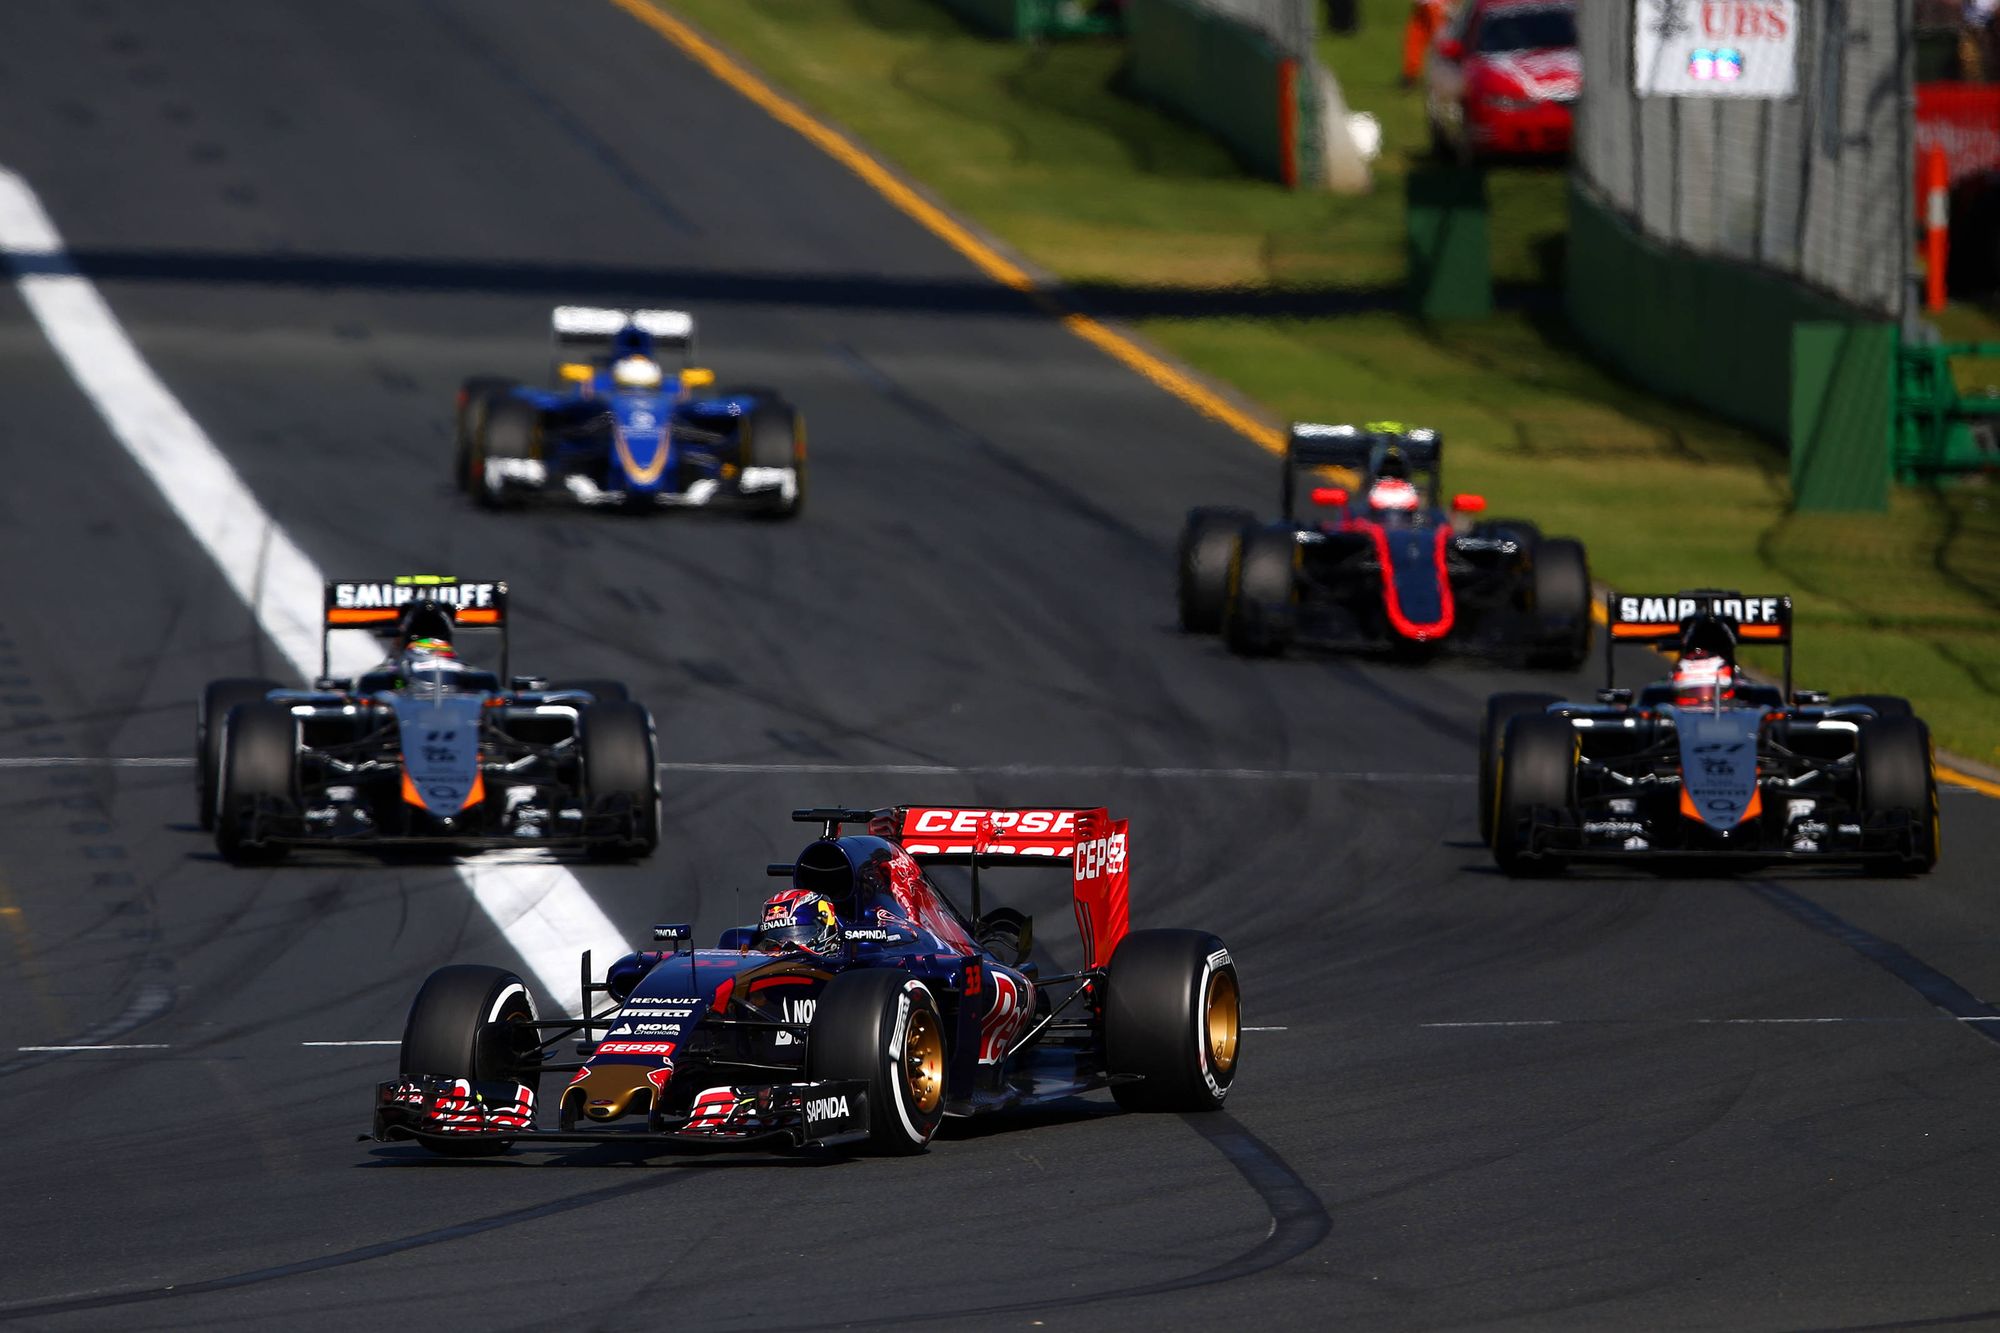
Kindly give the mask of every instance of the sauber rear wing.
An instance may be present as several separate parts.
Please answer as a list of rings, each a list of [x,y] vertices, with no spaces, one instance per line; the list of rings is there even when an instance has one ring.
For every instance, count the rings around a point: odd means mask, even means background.
[[[1607,643],[1607,688],[1614,684],[1615,650],[1619,640],[1654,644],[1663,651],[1676,652],[1691,625],[1698,621],[1711,621],[1725,628],[1734,641],[1783,646],[1784,692],[1788,699],[1792,691],[1792,601],[1788,595],[1748,595],[1733,590],[1698,589],[1669,594],[1635,594],[1610,591],[1606,595]]]
[[[919,863],[972,866],[973,919],[980,917],[978,871],[981,866],[1066,866],[1071,870],[1074,909],[1089,968],[1103,967],[1129,928],[1128,822],[1110,818],[1105,808],[1019,807],[1007,808],[912,806],[871,810],[822,808],[794,811],[794,820],[824,824],[826,837],[838,836],[841,823],[866,823],[871,833],[897,843]]]
[[[336,629],[365,629],[383,636],[393,634],[410,603],[435,602],[450,608],[455,627],[498,630],[501,640],[501,679],[508,678],[507,589],[505,581],[461,579],[450,575],[403,575],[384,580],[330,581],[325,584],[322,624],[322,676],[331,675],[330,634]]]
[[[558,306],[551,313],[551,328],[558,364],[609,355],[620,336],[630,330],[648,335],[662,359],[677,352],[686,363],[692,359],[695,329],[693,315],[685,311],[646,309],[615,309],[575,306]]]

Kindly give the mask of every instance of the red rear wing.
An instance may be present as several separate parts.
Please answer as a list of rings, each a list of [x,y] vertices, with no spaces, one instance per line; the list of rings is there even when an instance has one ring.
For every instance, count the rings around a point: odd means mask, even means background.
[[[1068,860],[1072,869],[1074,908],[1089,967],[1103,967],[1129,928],[1129,869],[1127,821],[1111,819],[1104,808],[985,808],[912,806],[903,810],[898,840],[914,859],[949,864],[1046,864]]]

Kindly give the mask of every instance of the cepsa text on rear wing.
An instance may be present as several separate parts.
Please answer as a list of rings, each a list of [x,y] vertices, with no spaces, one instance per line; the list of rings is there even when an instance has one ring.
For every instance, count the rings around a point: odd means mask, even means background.
[[[1105,966],[1129,927],[1128,821],[1111,819],[1105,808],[988,808],[913,806],[902,809],[897,841],[917,861],[973,866],[975,903],[980,865],[1071,864],[1075,916],[1090,968]]]

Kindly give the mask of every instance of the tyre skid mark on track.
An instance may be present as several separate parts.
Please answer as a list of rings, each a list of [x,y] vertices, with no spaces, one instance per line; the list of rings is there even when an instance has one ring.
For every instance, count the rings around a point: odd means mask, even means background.
[[[113,1292],[54,1298],[42,1301],[0,1306],[0,1319],[49,1316],[114,1308],[169,1299],[211,1294],[344,1267],[539,1220],[667,1186],[686,1178],[685,1173],[668,1172],[470,1221],[323,1256],[195,1282]]]
[[[872,1313],[863,1320],[842,1320],[800,1327],[807,1330],[930,1323],[1041,1311],[1062,1310],[1168,1294],[1231,1282],[1275,1268],[1309,1251],[1331,1232],[1331,1216],[1317,1195],[1274,1150],[1225,1112],[1182,1115],[1183,1121],[1212,1145],[1266,1204],[1271,1219],[1266,1237],[1249,1249],[1217,1265],[1183,1276],[1093,1293],[886,1317]]]
[[[1909,987],[1928,1002],[1986,1040],[2000,1046],[2000,1011],[1900,946],[1851,923],[1801,895],[1767,880],[1745,885],[1749,892],[1797,921],[1845,945]]]

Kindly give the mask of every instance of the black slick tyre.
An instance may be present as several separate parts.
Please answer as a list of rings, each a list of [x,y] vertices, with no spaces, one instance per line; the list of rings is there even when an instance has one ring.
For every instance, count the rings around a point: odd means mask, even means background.
[[[530,404],[512,398],[498,397],[489,400],[472,438],[468,471],[468,488],[477,504],[489,509],[509,508],[518,503],[518,496],[491,471],[490,464],[497,460],[513,461],[534,459],[540,456],[540,412]]]
[[[819,994],[807,1038],[806,1069],[807,1079],[862,1083],[866,1086],[870,1121],[869,1148],[883,1154],[906,1155],[923,1151],[943,1119],[947,1057],[944,1022],[934,997],[920,980],[900,969],[872,968],[837,973]]]
[[[297,727],[288,706],[262,701],[235,706],[224,720],[220,749],[214,834],[218,852],[232,864],[254,864],[282,859],[288,849],[282,844],[270,841],[273,821],[294,815],[297,803],[296,779]]]
[[[1509,722],[1516,716],[1543,713],[1548,706],[1562,702],[1558,695],[1530,692],[1505,692],[1492,695],[1488,698],[1479,737],[1478,826],[1482,843],[1491,847],[1501,745]]]
[[[597,860],[641,859],[652,854],[659,842],[659,792],[652,716],[644,706],[627,700],[596,702],[581,710],[579,724],[586,816],[591,820],[616,819],[625,830],[617,836],[601,838],[590,845],[590,855]]]
[[[1578,744],[1574,728],[1566,718],[1530,714],[1515,716],[1504,730],[1496,779],[1491,845],[1497,864],[1508,876],[1525,877],[1559,872],[1564,866],[1560,855],[1540,847],[1530,831],[1534,823],[1554,820],[1559,826],[1572,818],[1575,805],[1575,773]]]
[[[475,377],[463,381],[457,396],[454,424],[454,446],[453,479],[458,489],[470,494],[479,480],[473,469],[475,439],[491,399],[513,389],[517,382],[509,379],[490,377]]]
[[[487,965],[452,965],[433,970],[413,1001],[402,1037],[399,1071],[405,1077],[431,1076],[480,1082],[518,1082],[540,1094],[539,1038],[535,1029],[516,1026],[537,1020],[532,994],[516,974]],[[488,1155],[507,1150],[510,1140],[459,1143],[427,1138],[423,1145],[438,1154],[457,1156]]]
[[[196,703],[195,748],[197,761],[198,823],[205,832],[214,829],[217,793],[216,780],[221,761],[221,746],[224,727],[231,709],[239,705],[260,702],[272,691],[283,687],[276,681],[251,678],[232,678],[210,682]]]
[[[1532,574],[1537,645],[1530,657],[1530,664],[1540,668],[1574,671],[1582,666],[1589,656],[1593,633],[1591,581],[1584,546],[1570,538],[1544,538],[1535,545]]]
[[[1907,820],[1910,837],[1907,854],[1880,860],[1875,868],[1905,875],[1927,873],[1934,868],[1940,849],[1940,816],[1932,741],[1926,725],[1914,716],[1885,716],[1863,725],[1858,734],[1856,762],[1862,811],[1865,820]]]
[[[1220,1110],[1234,1081],[1239,1063],[1241,1006],[1237,971],[1226,947],[1215,935],[1192,930],[1133,931],[1119,943],[1108,966],[1103,1014],[1107,1071],[1116,1078],[1111,1091],[1121,1107],[1133,1111],[1191,1112]]]
[[[762,469],[791,469],[794,481],[789,497],[782,489],[754,493],[753,515],[772,520],[789,520],[801,513],[806,501],[807,477],[806,441],[803,420],[797,410],[782,402],[762,402],[748,414],[743,428],[742,467]]]
[[[605,679],[582,679],[563,682],[555,688],[566,690],[576,690],[592,694],[594,703],[622,703],[631,700],[627,686],[621,682]]]
[[[1229,572],[1241,531],[1255,521],[1248,511],[1234,508],[1202,507],[1189,511],[1178,548],[1178,605],[1181,630],[1191,634],[1213,634],[1221,631],[1229,587]]]
[[[1225,641],[1230,651],[1243,656],[1274,656],[1283,653],[1295,637],[1298,607],[1297,572],[1299,556],[1295,530],[1288,525],[1277,524],[1244,529],[1230,572],[1223,627]]]

